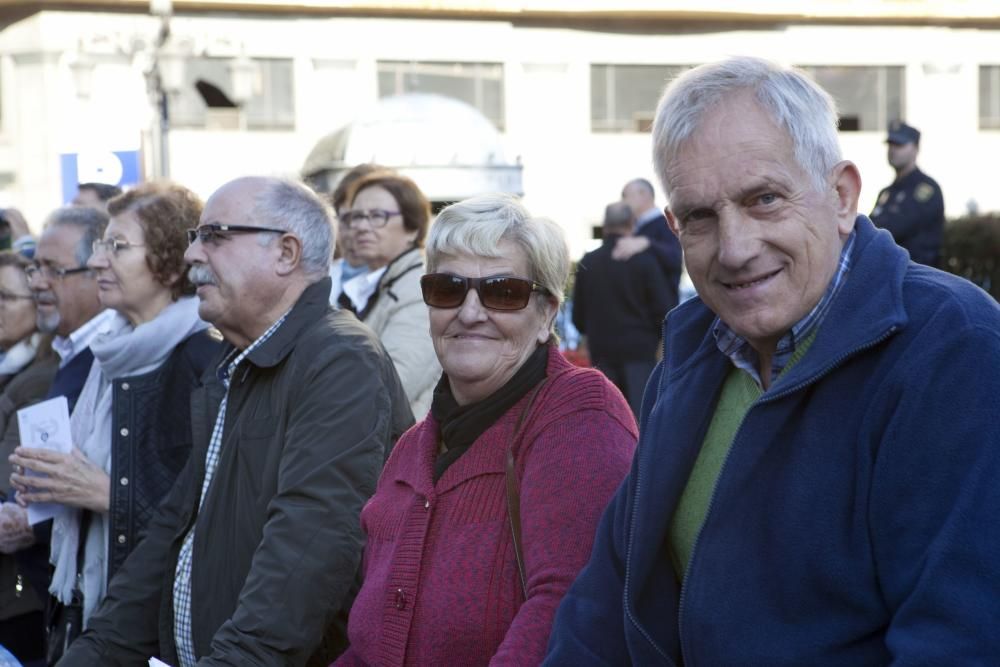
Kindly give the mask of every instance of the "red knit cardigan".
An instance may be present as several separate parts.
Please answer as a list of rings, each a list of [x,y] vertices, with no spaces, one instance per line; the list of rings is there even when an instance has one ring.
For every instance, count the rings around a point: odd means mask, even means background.
[[[351,611],[348,632],[351,646],[335,665],[532,665],[543,659],[556,607],[589,556],[597,524],[608,501],[628,472],[638,433],[631,411],[618,390],[597,371],[573,367],[553,347],[547,366],[549,380],[536,398],[514,452],[520,487],[522,535],[528,593],[526,601],[521,590],[506,507],[504,464],[506,450],[527,396],[499,419],[434,484],[432,474],[440,428],[431,415],[403,435],[386,464],[375,493],[360,514],[367,537],[363,563],[365,581]]]

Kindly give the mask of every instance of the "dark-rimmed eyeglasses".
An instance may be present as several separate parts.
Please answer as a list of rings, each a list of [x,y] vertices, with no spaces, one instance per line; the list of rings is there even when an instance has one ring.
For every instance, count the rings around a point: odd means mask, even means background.
[[[463,304],[470,289],[476,290],[481,304],[487,308],[500,311],[511,311],[520,310],[528,306],[532,292],[549,293],[540,283],[523,278],[502,276],[481,278],[472,278],[443,273],[425,274],[421,279],[421,288],[424,302],[429,306],[439,308],[456,308]]]
[[[288,230],[282,229],[241,225],[232,225],[217,223],[210,223],[186,231],[189,245],[193,245],[197,239],[204,244],[216,244],[223,240],[228,239],[229,235],[239,233],[269,233],[286,234]]]
[[[119,251],[139,247],[145,247],[145,244],[138,244],[115,238],[111,238],[103,240],[95,240],[92,245],[92,253],[95,254],[102,252],[108,253],[116,256]]]
[[[369,209],[367,210],[360,209],[346,211],[338,216],[339,220],[349,227],[355,223],[366,219],[372,226],[377,228],[384,227],[393,216],[402,214],[398,211],[392,211],[381,209]]]
[[[36,280],[40,276],[45,278],[50,281],[55,280],[62,280],[67,276],[91,271],[90,267],[84,266],[69,268],[57,268],[46,265],[35,265],[25,268],[25,274],[29,282]]]

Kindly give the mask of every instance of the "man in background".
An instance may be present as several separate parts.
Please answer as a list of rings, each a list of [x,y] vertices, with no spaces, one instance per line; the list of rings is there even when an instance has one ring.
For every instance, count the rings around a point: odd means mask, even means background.
[[[612,253],[618,242],[632,233],[634,216],[625,202],[615,202],[606,207],[603,225],[603,242],[601,247],[585,255],[578,264],[573,295],[573,324],[586,338],[592,364],[599,369],[621,390],[637,418],[646,382],[655,365],[662,320],[670,305],[671,295],[656,259],[650,251],[640,252],[623,261],[612,259]]]
[[[59,357],[59,366],[46,398],[65,396],[71,413],[89,373],[93,360],[90,344],[106,319],[113,316],[113,311],[103,310],[98,297],[98,287],[92,271],[86,267],[94,241],[101,239],[109,218],[102,209],[89,207],[62,207],[50,214],[36,249],[33,265],[27,269],[28,285],[36,300],[37,327],[42,332],[56,335],[51,345]],[[27,511],[15,503],[12,496],[3,506],[5,518],[0,536],[0,552],[16,555],[21,589],[17,597],[34,600],[38,611],[27,605],[25,618],[7,618],[4,623],[26,636],[35,635],[40,643],[44,635],[44,620],[41,612],[48,597],[51,521],[46,521],[33,527],[28,524]],[[0,481],[6,488],[7,478]]]
[[[78,191],[76,195],[71,201],[71,205],[76,206],[87,206],[99,209],[103,211],[107,211],[107,202],[114,197],[122,193],[122,189],[114,185],[95,182],[88,182],[78,184]]]
[[[894,121],[889,127],[887,142],[888,161],[896,173],[895,181],[879,193],[876,205],[871,214],[871,219],[874,224],[889,231],[897,243],[908,251],[913,261],[935,267],[939,266],[945,221],[943,197],[941,189],[937,182],[922,172],[917,166],[916,162],[919,151],[920,133],[916,128],[899,121]]]
[[[660,265],[662,277],[669,295],[667,312],[679,303],[679,284],[683,266],[681,246],[670,231],[664,212],[656,207],[653,185],[648,181],[639,177],[627,183],[622,191],[622,200],[629,206],[635,221],[633,234],[619,239],[612,254],[614,259],[624,261],[640,252],[649,249]]]

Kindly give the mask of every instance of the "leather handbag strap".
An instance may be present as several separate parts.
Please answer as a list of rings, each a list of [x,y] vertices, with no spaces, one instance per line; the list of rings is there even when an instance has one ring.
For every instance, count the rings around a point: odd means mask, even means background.
[[[517,442],[521,435],[522,428],[540,390],[545,385],[548,378],[543,378],[533,389],[527,404],[520,414],[512,437],[506,449],[505,474],[506,480],[506,496],[513,543],[515,551],[516,562],[523,595],[527,599],[527,583],[522,546],[521,531],[519,485],[516,472],[513,450],[513,444]]]

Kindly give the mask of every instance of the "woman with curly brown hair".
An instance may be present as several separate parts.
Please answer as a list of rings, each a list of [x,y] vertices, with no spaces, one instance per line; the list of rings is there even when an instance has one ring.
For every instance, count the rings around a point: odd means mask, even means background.
[[[51,561],[55,569],[49,592],[67,606],[82,594],[84,624],[104,595],[108,582],[141,537],[146,524],[188,458],[191,442],[189,395],[220,345],[201,320],[183,259],[187,229],[197,227],[203,203],[189,190],[171,183],[150,183],[138,187],[108,202],[111,219],[102,240],[96,241],[87,267],[95,273],[102,305],[117,312],[91,345],[95,360],[70,420],[73,451],[67,455],[19,447],[11,458],[16,470],[10,477],[20,503],[55,502],[67,507],[53,525]],[[26,477],[24,469],[45,473],[45,477]]]

